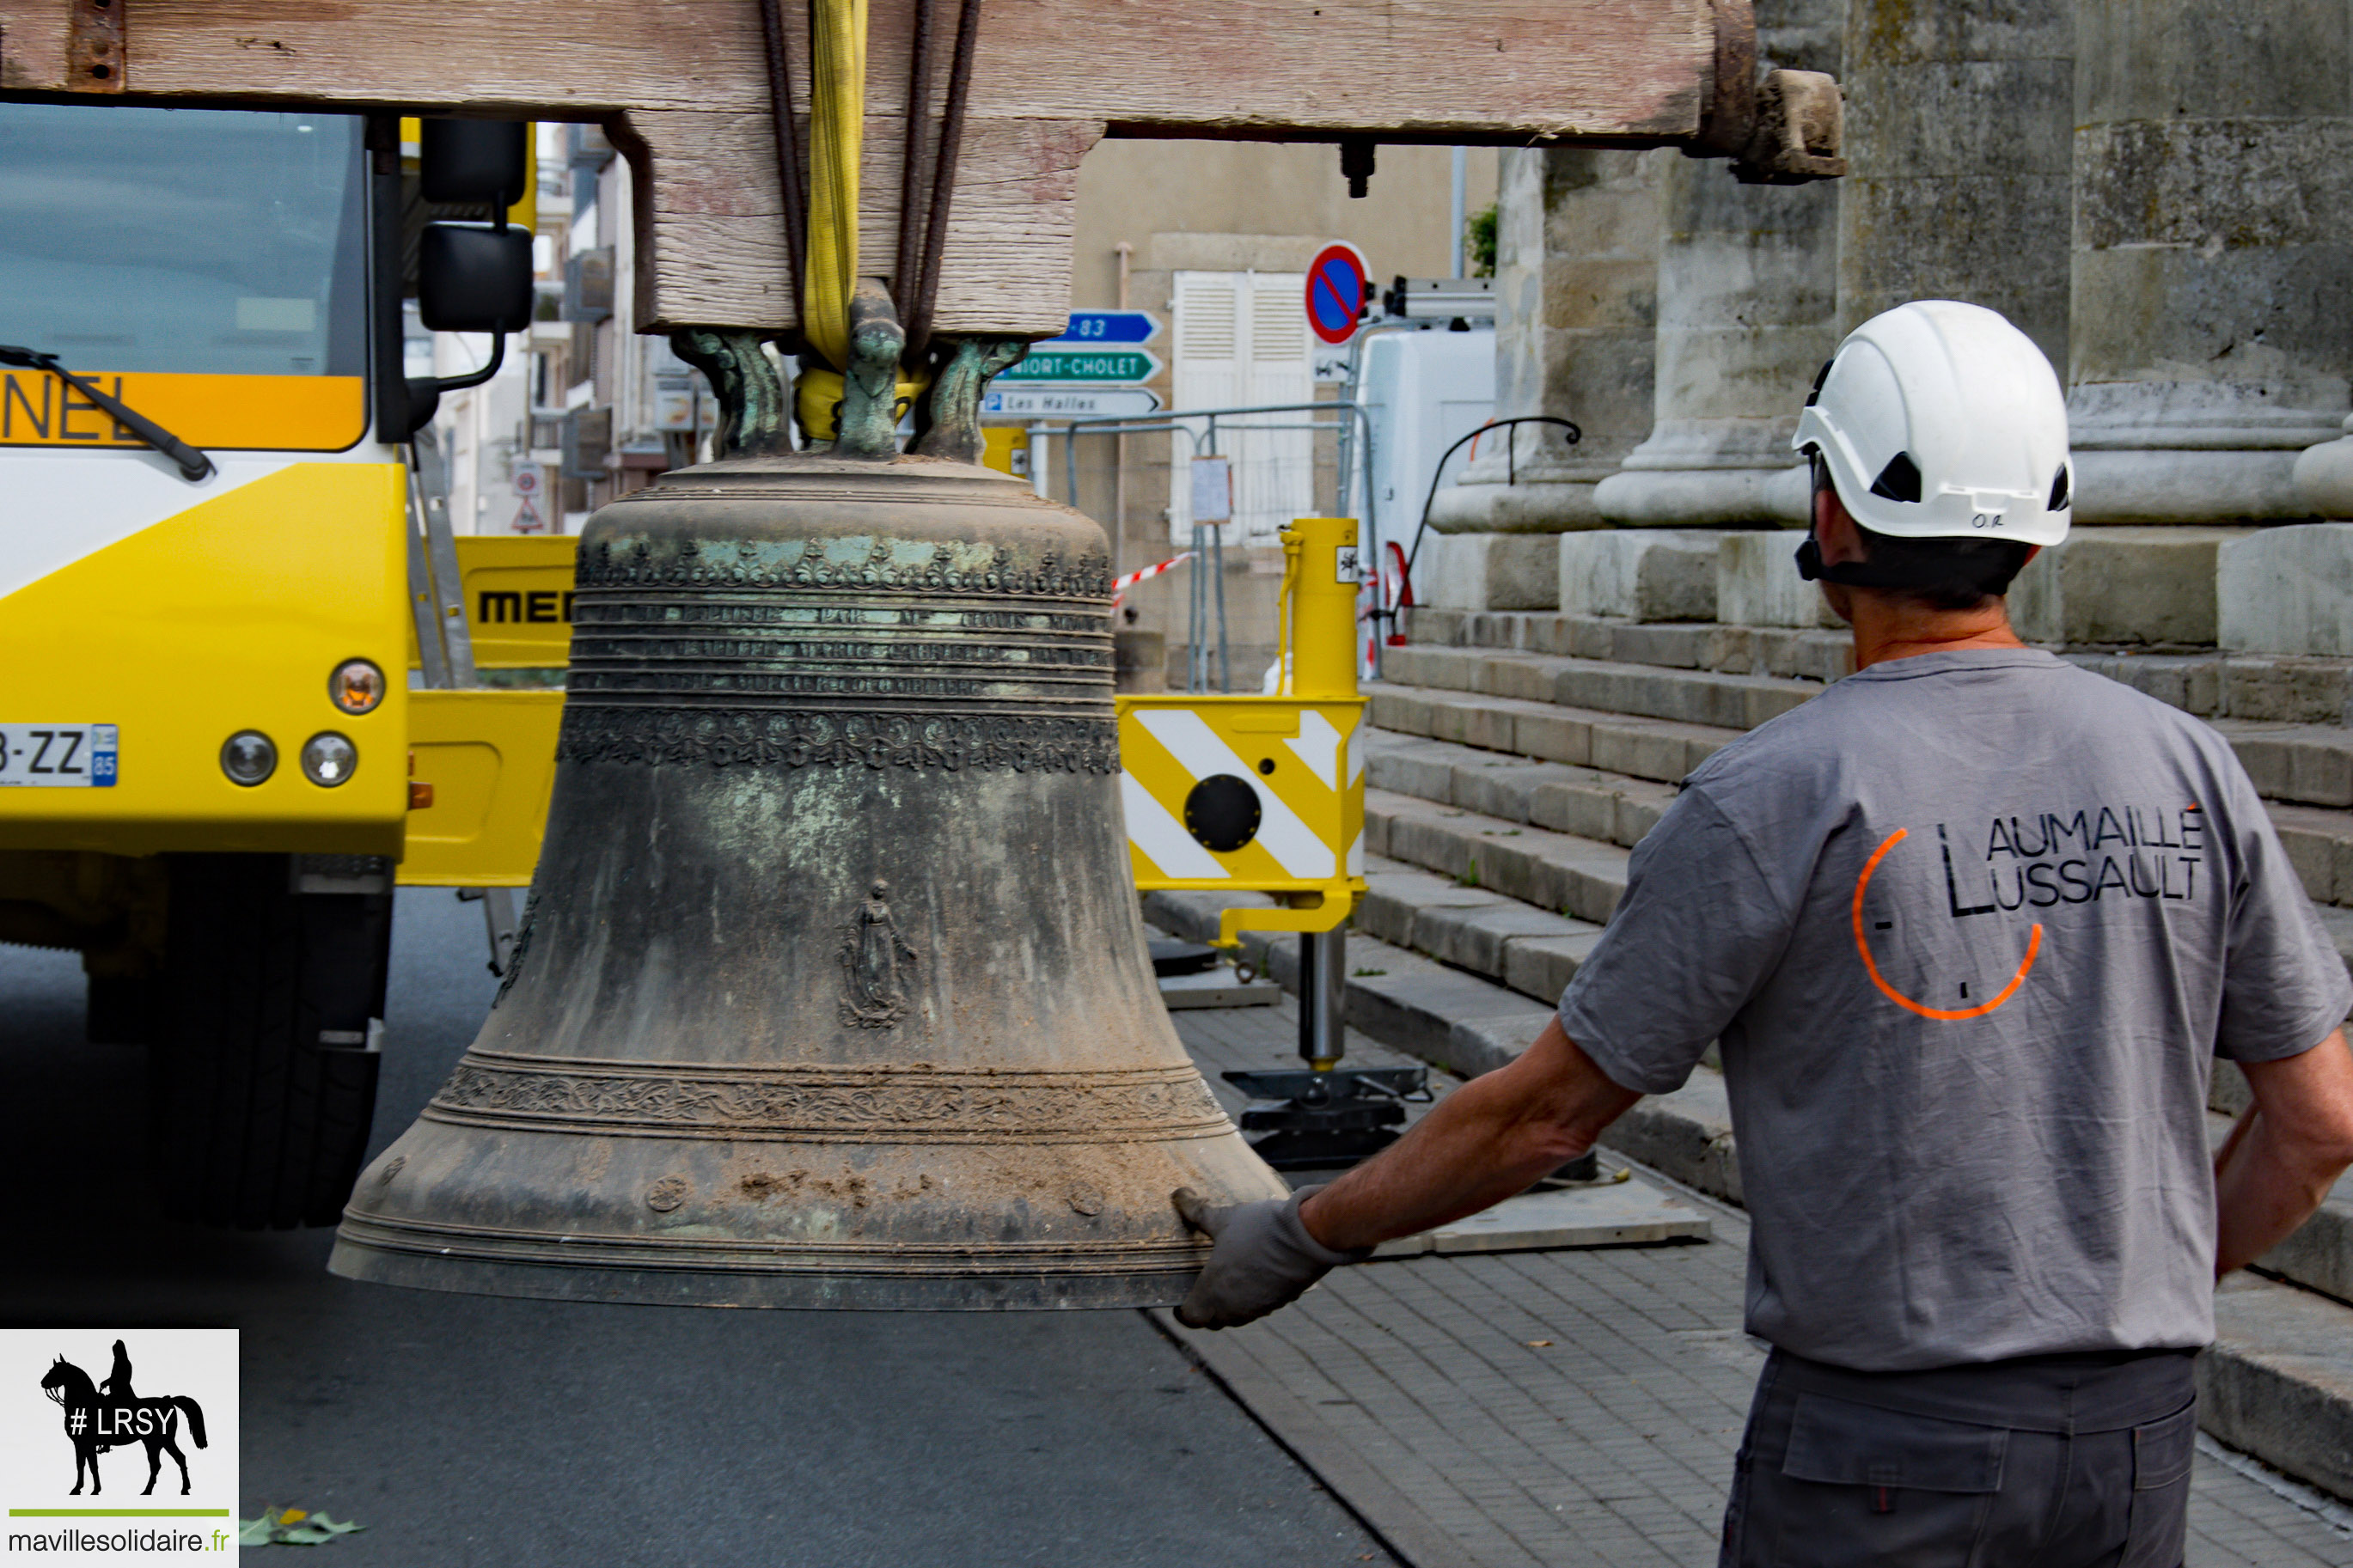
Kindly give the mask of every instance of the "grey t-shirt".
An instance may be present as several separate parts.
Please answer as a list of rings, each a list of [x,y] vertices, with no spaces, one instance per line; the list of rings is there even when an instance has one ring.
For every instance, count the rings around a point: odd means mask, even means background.
[[[2307,1050],[2347,1017],[2353,984],[2289,865],[2256,793],[2222,739],[2195,719],[2037,650],[1966,650],[1891,660],[1860,672],[1711,757],[1633,854],[1627,895],[1559,1005],[1566,1033],[1622,1087],[1656,1094],[1681,1087],[1710,1041],[1720,1039],[1751,1233],[1748,1329],[1794,1353],[1859,1370],[1913,1370],[2045,1352],[2204,1345],[2212,1336],[2213,1193],[2203,1117],[2211,1056],[2268,1060]]]

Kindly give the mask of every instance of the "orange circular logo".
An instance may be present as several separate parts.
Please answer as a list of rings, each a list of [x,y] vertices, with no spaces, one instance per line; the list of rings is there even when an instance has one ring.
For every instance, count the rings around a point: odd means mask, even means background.
[[[1908,836],[1908,830],[1899,828],[1875,849],[1858,878],[1852,906],[1852,921],[1855,943],[1869,977],[1881,993],[1901,1006],[1923,1017],[1938,1021],[1961,1021],[1983,1016],[2000,1007],[2017,993],[2037,959],[2042,934],[2042,923],[2032,925],[2026,952],[2015,974],[1997,996],[1978,1005],[1964,1009],[1944,1009],[1928,1006],[1902,994],[1882,975],[1868,943],[1863,910],[1865,895],[1871,878],[1890,850]]]

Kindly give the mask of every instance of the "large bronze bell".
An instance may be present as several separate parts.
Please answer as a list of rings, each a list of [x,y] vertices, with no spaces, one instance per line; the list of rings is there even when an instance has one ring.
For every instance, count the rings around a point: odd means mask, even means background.
[[[1107,552],[1095,523],[988,469],[940,460],[749,458],[685,469],[600,510],[582,537],[566,711],[547,835],[509,973],[481,1033],[421,1117],[357,1182],[329,1266],[343,1276],[419,1287],[588,1300],[861,1309],[1108,1308],[1175,1302],[1206,1256],[1169,1202],[1179,1185],[1229,1202],[1287,1190],[1245,1145],[1184,1054],[1159,1001],[1136,909],[1119,808]]]

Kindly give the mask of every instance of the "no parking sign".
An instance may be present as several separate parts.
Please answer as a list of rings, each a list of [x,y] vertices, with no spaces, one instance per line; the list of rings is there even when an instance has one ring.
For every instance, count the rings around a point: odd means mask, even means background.
[[[1352,245],[1335,242],[1317,253],[1306,275],[1305,307],[1310,328],[1324,344],[1344,344],[1355,334],[1363,309],[1369,269],[1365,258]]]
[[[511,485],[518,499],[518,510],[509,526],[512,532],[522,534],[535,533],[544,529],[545,524],[537,508],[543,487],[542,466],[534,462],[519,462],[513,465]]]

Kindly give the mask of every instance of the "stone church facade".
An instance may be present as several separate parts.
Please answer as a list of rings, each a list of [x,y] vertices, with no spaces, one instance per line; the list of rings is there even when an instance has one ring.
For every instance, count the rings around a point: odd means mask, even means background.
[[[2011,600],[2021,632],[2050,644],[2330,657],[2353,654],[2353,13],[2324,0],[1768,0],[1757,8],[1763,64],[1836,73],[1845,89],[1845,178],[1806,186],[1740,185],[1724,167],[1665,153],[1519,150],[1502,154],[1498,415],[1561,415],[1584,431],[1573,447],[1552,426],[1521,426],[1512,450],[1487,441],[1461,482],[1440,494],[1420,573],[1424,603],[1454,609],[1545,610],[1787,626],[1820,624],[1817,597],[1799,585],[1781,530],[1804,527],[1806,483],[1787,446],[1809,384],[1846,330],[1907,298],[1947,297],[1999,308],[2043,346],[2066,384],[2077,472],[2074,536],[2031,567]]]

